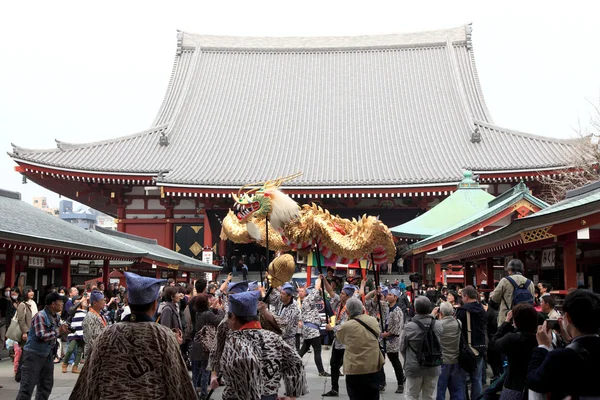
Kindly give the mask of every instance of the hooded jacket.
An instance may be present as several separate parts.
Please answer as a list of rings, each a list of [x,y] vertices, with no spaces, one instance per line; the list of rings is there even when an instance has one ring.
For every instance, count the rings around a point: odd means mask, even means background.
[[[462,332],[466,340],[468,341],[468,331],[467,314],[470,314],[471,330],[471,338],[470,345],[477,350],[478,350],[481,355],[485,354],[486,348],[487,315],[487,314],[480,302],[473,302],[471,303],[467,303],[456,310],[456,319],[461,322]]]

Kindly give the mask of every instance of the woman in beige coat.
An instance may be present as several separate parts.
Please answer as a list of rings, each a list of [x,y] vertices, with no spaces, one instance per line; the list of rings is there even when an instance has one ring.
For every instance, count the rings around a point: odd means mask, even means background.
[[[21,367],[20,358],[22,354],[22,350],[27,341],[28,334],[32,321],[33,317],[38,311],[36,303],[32,300],[35,294],[31,287],[28,286],[23,289],[23,300],[17,307],[17,318],[20,328],[22,334],[21,339],[18,343],[19,348],[18,355],[15,351],[15,357],[14,362],[17,366],[17,372],[16,370],[15,380],[20,381]]]

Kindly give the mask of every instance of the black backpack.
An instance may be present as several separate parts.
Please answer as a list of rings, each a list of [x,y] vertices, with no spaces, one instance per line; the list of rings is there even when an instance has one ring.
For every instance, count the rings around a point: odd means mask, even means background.
[[[534,303],[534,298],[529,289],[530,284],[531,286],[531,282],[528,278],[523,284],[519,285],[509,275],[505,278],[511,283],[513,287],[512,302],[510,309],[511,309],[518,304],[523,303],[527,303],[533,305]]]
[[[419,365],[423,367],[436,367],[442,365],[443,361],[442,356],[442,352],[439,340],[433,329],[436,320],[433,320],[427,329],[420,321],[413,319],[412,321],[425,333],[419,349],[416,352]]]

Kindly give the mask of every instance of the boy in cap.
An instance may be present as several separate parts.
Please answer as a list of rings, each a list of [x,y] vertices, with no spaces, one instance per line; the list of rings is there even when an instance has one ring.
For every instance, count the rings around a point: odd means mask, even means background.
[[[158,307],[157,299],[160,287],[166,281],[141,276],[125,271],[129,304],[131,311],[121,322],[107,327],[96,341],[95,347],[85,365],[70,397],[75,400],[119,400],[125,398],[179,399],[183,400],[197,398],[174,333],[166,327],[154,322],[152,318]]]
[[[220,362],[220,366],[225,384],[223,395],[224,400],[242,399],[247,400],[277,400],[281,379],[285,382],[286,396],[294,398],[308,393],[308,387],[302,360],[293,347],[289,346],[281,337],[273,332],[262,329],[257,317],[259,292],[252,291],[233,294],[229,294],[229,310],[227,322],[231,332],[226,342]],[[213,376],[211,380],[211,388],[215,389],[219,386],[217,378]]]
[[[274,307],[275,314],[285,321],[285,327],[282,331],[282,337],[290,346],[295,348],[295,337],[300,316],[300,311],[294,302],[294,296],[296,293],[295,287],[290,283],[286,283],[279,289],[281,290],[274,289],[268,299],[270,304]]]
[[[346,301],[359,293],[359,289],[355,286],[347,283],[342,289],[339,295],[335,293],[327,281],[324,279],[325,289],[331,298],[330,302],[335,318],[335,324],[328,323],[326,327],[327,331],[332,331],[336,332],[347,319],[346,305]],[[333,346],[330,363],[331,371],[331,390],[323,394],[324,397],[337,397],[339,394],[339,384],[340,368],[342,367],[345,349],[345,345],[337,340],[335,340]],[[361,284],[364,291],[365,280]],[[320,274],[320,278],[324,277]]]

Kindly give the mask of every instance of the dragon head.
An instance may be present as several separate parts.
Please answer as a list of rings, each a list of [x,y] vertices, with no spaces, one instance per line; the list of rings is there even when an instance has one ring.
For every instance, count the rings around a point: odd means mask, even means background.
[[[269,181],[245,185],[239,189],[238,194],[232,194],[235,204],[237,218],[242,223],[246,223],[255,218],[261,219],[269,217],[274,207],[274,197],[281,197],[276,195],[280,193],[277,189],[286,181],[293,179],[301,175],[301,172],[290,176]]]
[[[254,191],[251,190],[238,196],[239,195],[232,195],[235,201],[236,215],[240,222],[247,222],[254,218],[265,218],[272,212],[272,205],[270,195],[264,192],[264,187]]]

